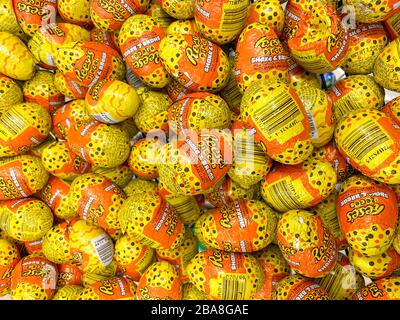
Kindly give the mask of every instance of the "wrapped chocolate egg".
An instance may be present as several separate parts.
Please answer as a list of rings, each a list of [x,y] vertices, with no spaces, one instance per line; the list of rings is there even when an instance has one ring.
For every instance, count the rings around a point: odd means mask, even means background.
[[[322,278],[318,279],[318,283],[321,287],[327,291],[332,300],[351,300],[355,292],[365,285],[365,281],[361,274],[359,274],[346,256],[339,252],[338,256],[338,260],[334,268],[327,275]]]
[[[165,33],[159,24],[155,20],[148,16],[143,14],[136,14],[125,21],[122,27],[118,38],[121,51],[125,61],[130,68],[139,78],[144,84],[157,88],[162,88],[167,85],[169,77],[161,62],[159,54],[160,42],[164,37]]]
[[[20,253],[16,245],[5,239],[0,239],[0,297],[4,296],[10,293],[11,279],[13,270],[21,258]]]
[[[385,113],[387,115],[399,126],[400,126],[400,97],[397,97],[390,101],[385,105],[381,111]]]
[[[50,72],[41,70],[36,73],[33,78],[25,82],[23,86],[23,93],[25,101],[28,102],[36,103],[44,107],[51,112],[55,111],[55,110],[64,105],[65,101],[64,95],[58,91],[54,84],[54,74]]]
[[[166,31],[170,24],[174,21],[175,21],[174,18],[164,11],[160,3],[160,0],[152,0],[148,9],[145,14],[152,18],[159,23],[160,26]],[[187,0],[182,0],[185,1]]]
[[[349,74],[370,74],[373,70],[374,64],[381,51],[384,49],[388,42],[388,38],[382,23],[374,23],[372,24],[357,24],[355,28],[349,30],[349,38],[350,44],[345,58],[341,68]]]
[[[122,58],[117,51],[105,45],[90,41],[77,41],[64,44],[60,47],[58,47],[55,53],[55,63],[59,71],[66,73],[66,77],[67,77],[74,81],[79,85],[90,87],[100,80],[109,79],[114,79],[119,80],[124,78],[125,74],[125,66]]]
[[[13,156],[26,152],[34,146],[38,145],[46,139],[51,128],[51,118],[49,112],[43,107],[35,103],[25,102],[11,107],[4,113],[0,117],[0,157]]]
[[[87,173],[79,176],[73,181],[70,187],[70,204],[74,211],[84,220],[93,225],[101,227],[108,232],[111,237],[115,238],[119,232],[120,226],[117,215],[126,197],[122,189],[121,189],[109,179],[98,174],[92,173]]]
[[[81,99],[77,99],[70,102],[66,104],[62,107],[54,112],[52,116],[52,124],[53,122],[52,130],[58,139],[65,140],[67,136],[67,134],[71,127],[79,127],[86,123],[91,121],[93,119],[87,114],[86,109],[85,100]]]
[[[187,272],[187,266],[190,261],[198,252],[198,248],[197,241],[192,232],[190,228],[185,228],[185,237],[182,243],[177,248],[173,249],[160,249],[156,251],[157,258],[161,261],[166,261],[176,266],[181,282],[184,283],[188,282],[189,280]]]
[[[48,260],[41,253],[33,253],[33,254],[26,256],[20,260],[13,270],[11,281],[11,296],[13,300],[51,300],[56,291],[57,271],[56,265]]]
[[[232,60],[231,64],[231,68],[229,73],[228,82],[226,86],[219,92],[219,94],[227,103],[232,112],[232,117],[234,113],[235,114],[240,114],[240,106],[243,95],[239,88],[234,72],[234,63]]]
[[[311,137],[311,130],[306,111],[301,101],[296,92],[283,82],[273,81],[271,82],[261,81],[254,84],[246,90],[241,103],[241,113],[242,119],[248,129],[253,131],[255,142],[260,142],[267,153],[274,160],[287,164],[297,164],[305,160],[313,152],[313,147]]]
[[[114,257],[119,269],[123,272],[123,274],[135,281],[139,280],[141,276],[150,264],[154,262],[155,258],[155,250],[148,246],[140,244],[136,239],[125,234],[118,239],[115,244],[115,250]]]
[[[132,144],[132,141],[136,140],[136,138],[139,134],[139,131],[134,122],[133,118],[128,118],[128,119],[121,122],[116,125],[123,131],[125,131],[128,135],[128,136]]]
[[[31,196],[32,195],[44,187],[47,181],[49,176],[42,163],[40,158],[29,155],[22,155],[8,158],[0,159],[0,200],[14,199],[18,199]]]
[[[261,265],[253,255],[246,253],[238,253],[207,249],[197,254],[189,263],[188,268],[188,272],[191,283],[198,289],[213,299],[224,300],[249,300],[254,299],[258,290],[261,288],[264,281],[264,273]]]
[[[74,257],[75,261],[79,262],[83,272],[92,272],[101,267],[105,267],[111,264],[113,260],[114,250],[114,245],[109,235],[100,227],[88,224],[85,220],[75,219],[70,221],[69,242],[71,253]]]
[[[23,42],[16,36],[10,33],[6,32],[0,32],[0,60],[8,62],[0,64],[0,73],[17,80],[28,80],[32,78],[36,70],[36,62],[34,57]]]
[[[249,12],[247,19],[247,25],[252,24],[250,23],[258,22],[265,25],[269,28],[274,30],[279,36],[283,30],[284,22],[284,13],[283,9],[279,0],[257,0],[250,5]]]
[[[300,275],[295,274],[286,277],[279,281],[277,286],[275,290],[272,295],[272,300],[330,300],[329,294],[320,285],[315,282]]]
[[[56,225],[46,232],[43,237],[42,250],[45,257],[52,262],[59,264],[65,263],[70,262],[68,263],[74,262],[75,259],[71,253],[69,243],[69,238],[70,226],[69,222],[65,221],[57,225]]]
[[[355,76],[350,76],[337,82],[329,89],[328,93],[333,103],[333,112],[338,122],[351,112],[363,109],[381,109],[384,104],[384,98],[385,94],[383,88],[375,82],[373,77],[368,75],[353,75]]]
[[[230,178],[226,176],[222,182],[218,187],[218,185],[210,192],[205,193],[205,199],[215,207],[221,207],[227,205],[236,200],[257,200],[259,196],[259,184],[253,185],[246,189],[242,187]]]
[[[129,166],[135,175],[143,179],[148,180],[153,179],[158,177],[157,164],[158,151],[162,144],[162,142],[156,138],[142,138],[135,143],[132,148],[130,154],[128,161]]]
[[[196,286],[191,283],[184,283],[182,291],[183,291],[182,296],[182,300],[210,300],[210,298],[203,292],[196,288]]]
[[[156,194],[158,191],[158,186],[157,182],[145,180],[138,178],[131,180],[123,189],[126,194],[128,197],[134,194],[139,194],[143,193],[150,194]]]
[[[325,145],[332,139],[336,124],[336,120],[333,114],[333,104],[331,98],[323,90],[309,86],[303,87],[297,88],[297,93],[303,104],[307,113],[310,125],[311,131],[312,142],[315,147],[320,147]]]
[[[296,61],[300,65],[306,70],[313,73],[321,74],[335,70],[344,61],[349,44],[348,34],[342,25],[340,19],[332,6],[327,6],[323,3],[314,1],[310,8],[304,9],[301,5],[294,2],[289,2],[288,10],[286,11],[285,22],[285,29],[284,29],[288,47],[291,55]]]
[[[394,91],[400,91],[400,79],[398,75],[400,68],[400,38],[397,38],[386,46],[380,54],[376,60],[374,65],[373,72],[375,81],[386,89]]]
[[[139,106],[139,98],[134,88],[124,82],[117,80],[107,80],[107,79],[98,82],[91,87],[86,95],[86,110],[93,118],[100,122],[112,124],[121,122],[134,116]]]
[[[0,220],[0,227],[6,234],[15,239],[21,241],[33,241],[41,239],[52,226],[53,224],[53,214],[47,205],[39,199],[25,197],[27,198],[16,200],[10,200],[2,202],[0,206],[1,207]]]
[[[181,218],[184,225],[190,225],[196,222],[196,221],[202,213],[201,207],[201,203],[198,196],[191,196],[173,195],[169,195],[164,198],[170,204],[171,204],[178,215]]]
[[[310,211],[321,218],[325,226],[332,234],[335,238],[337,245],[339,249],[344,247],[347,245],[347,241],[340,227],[336,205],[338,194],[335,190],[329,196],[317,205],[311,208],[310,207]]]
[[[24,40],[26,40],[28,37],[23,31],[20,26],[15,15],[12,1],[6,0],[1,0],[0,3],[0,18],[1,24],[0,31],[3,31],[8,32],[17,36]]]
[[[141,277],[137,286],[136,296],[138,300],[181,300],[182,296],[182,284],[179,278],[179,275],[174,265],[166,261],[160,261],[152,264],[148,267]]]
[[[57,290],[52,300],[77,300],[77,299],[84,288],[82,286],[78,285],[67,285]]]
[[[122,0],[112,0],[104,1],[98,0],[90,1],[90,15],[91,19],[96,27],[103,30],[120,30],[123,24],[130,16],[143,13],[147,10],[149,6],[150,0],[130,0],[126,1]]]
[[[77,300],[135,300],[136,286],[134,282],[128,278],[121,276],[115,276],[117,277],[108,278],[85,287],[81,292],[77,298]]]
[[[95,121],[87,123],[83,123],[80,125],[76,125],[69,130],[66,137],[69,145],[72,150],[73,151],[82,158],[93,165],[108,168],[113,168],[123,163],[127,160],[130,151],[128,134],[116,126],[102,123]]]
[[[63,263],[58,265],[58,269],[57,288],[59,289],[66,286],[73,286],[77,285],[77,286],[81,285],[81,279],[83,274],[81,269],[78,265],[71,263]]]
[[[393,241],[398,218],[397,201],[395,193],[388,187],[383,184],[379,185],[372,180],[360,175],[349,177],[342,185],[336,204],[340,226],[351,248],[366,256],[371,256],[381,254],[387,250]]]
[[[72,180],[81,174],[89,172],[91,167],[90,164],[77,155],[71,150],[66,141],[56,141],[58,142],[53,142],[46,147],[44,149],[42,153],[42,161],[43,165],[48,172],[53,175],[59,178],[67,180]]]
[[[378,1],[372,0],[344,0],[343,4],[347,6],[352,6],[355,10],[355,17],[358,22],[368,23],[372,23],[376,22],[383,21],[388,14],[395,8],[396,4],[396,0],[382,0]]]
[[[84,99],[88,90],[89,89],[78,84],[67,75],[67,73],[59,72],[57,71],[54,77],[54,84],[57,90],[60,92],[66,97],[73,100],[78,99]]]
[[[193,18],[194,14],[195,0],[159,0],[160,4],[162,8],[167,14],[176,19],[184,20]]]
[[[117,272],[118,266],[114,258],[109,265],[105,266],[99,265],[93,269],[83,272],[81,279],[81,282],[84,287],[87,287],[97,282],[108,279],[117,275]],[[118,271],[118,275],[121,275],[119,269]]]
[[[368,257],[352,249],[349,250],[349,259],[353,267],[361,274],[371,279],[383,278],[392,275],[394,271],[399,269],[400,265],[400,255],[391,247],[385,252],[376,255],[372,255]]]
[[[338,123],[335,133],[335,140],[340,153],[349,161],[352,166],[366,176],[381,182],[392,184],[396,184],[400,183],[400,171],[397,167],[400,162],[400,146],[398,137],[400,133],[400,128],[387,116],[382,112],[375,110],[362,110],[351,112]]]
[[[113,168],[92,167],[92,172],[93,172],[106,177],[109,179],[121,188],[122,188],[126,187],[131,180],[133,175],[133,173],[130,169],[128,164],[127,163],[123,163],[123,164]]]
[[[28,42],[28,46],[33,55],[40,63],[44,67],[48,69],[56,69],[55,60],[55,55],[58,48],[76,41],[89,41],[89,32],[85,29],[75,24],[67,23],[52,23],[41,26]],[[65,0],[59,1],[64,3]]]
[[[235,57],[235,65],[234,65],[236,80],[241,91],[244,92],[253,83],[259,80],[274,80],[288,82],[288,52],[283,46],[274,30],[258,22],[256,22],[247,26],[241,33],[237,43]]]
[[[145,134],[153,130],[160,130],[168,131],[168,109],[172,102],[168,95],[164,93],[156,91],[152,91],[146,88],[140,88],[137,93],[138,93],[141,101],[140,105],[137,111],[134,116],[134,120],[136,125],[139,130]]]
[[[172,100],[174,102],[175,102],[183,98],[186,94],[190,93],[190,91],[176,79],[172,78],[171,77],[166,88],[168,95]],[[226,88],[225,86],[223,90]]]
[[[289,84],[291,88],[296,89],[303,88],[309,86],[314,88],[321,89],[321,81],[317,74],[312,73],[305,70],[290,56],[287,61],[288,65],[288,70]]]
[[[218,183],[230,169],[232,162],[232,136],[229,132],[213,129],[212,130],[192,131],[190,135],[181,137],[171,141],[160,148],[160,164],[158,165],[159,181],[159,187],[161,194],[195,195],[205,192]]]
[[[172,34],[164,37],[161,41],[159,48],[159,55],[164,66],[168,73],[182,85],[192,91],[216,91],[221,89],[227,84],[229,77],[229,61],[227,56],[223,50],[215,44],[199,35],[183,34]]]
[[[73,24],[89,28],[93,26],[90,16],[90,0],[61,0],[57,2],[57,10],[62,19],[67,22]]]
[[[10,78],[0,73],[0,116],[5,112],[12,106],[23,102],[23,96],[22,91],[20,87],[17,82]]]
[[[169,107],[168,118],[169,128],[178,134],[182,131],[190,130],[213,129],[224,129],[230,127],[231,117],[231,112],[227,103],[220,97],[210,93],[200,92],[185,95],[182,99],[178,100]]]
[[[282,218],[279,220],[277,230],[277,237],[280,250],[291,268],[300,274],[312,278],[319,278],[324,276],[330,272],[336,264],[338,251],[335,239],[327,227],[324,226],[321,218],[307,211],[301,210],[290,210],[283,214]]]
[[[334,190],[336,183],[336,174],[331,164],[325,161],[309,159],[298,165],[292,166],[278,165],[266,175],[261,185],[261,193],[264,200],[279,212],[284,212],[293,209],[304,209],[318,204],[330,194]]]
[[[97,28],[93,28],[90,32],[90,41],[94,41],[95,42],[104,44],[118,51],[119,51],[118,36],[118,31],[105,31]]]
[[[400,16],[400,8],[397,8],[393,10],[385,17],[384,23],[385,29],[388,35],[390,40],[394,40],[400,36],[400,28],[398,24],[398,23]]]
[[[51,21],[55,21],[57,13],[57,3],[50,0],[39,1],[17,0],[12,0],[15,15],[19,23],[22,30],[29,36],[33,36],[40,27]]]
[[[228,43],[234,40],[238,36],[245,25],[248,14],[250,2],[249,0],[227,1],[225,0],[209,1],[196,0],[194,7],[194,17],[201,33],[208,39],[220,45]]]
[[[155,249],[173,249],[179,246],[183,242],[185,228],[180,217],[176,213],[172,206],[164,200],[159,195],[146,193],[132,195],[127,199],[118,212],[118,219],[123,233],[138,240],[140,244],[149,246]]]
[[[166,31],[166,34],[176,34],[174,33],[183,34],[195,34],[199,32],[198,27],[194,19],[190,20],[177,20],[171,23],[168,27]]]
[[[263,285],[260,290],[256,293],[255,299],[260,300],[272,300],[272,293],[275,289],[279,281],[284,278],[290,274],[290,268],[283,256],[278,246],[274,244],[270,244],[270,245],[263,249],[255,253],[256,258],[261,265],[264,271],[264,281]]]
[[[400,300],[400,276],[392,276],[394,277],[389,277],[373,281],[367,285],[359,289],[355,295],[354,293],[353,300]]]

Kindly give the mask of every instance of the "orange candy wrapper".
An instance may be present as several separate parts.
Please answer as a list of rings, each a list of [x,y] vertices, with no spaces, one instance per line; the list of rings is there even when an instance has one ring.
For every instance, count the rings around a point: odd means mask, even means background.
[[[383,112],[391,118],[396,124],[396,125],[400,127],[400,97],[397,97],[386,104],[381,111]]]
[[[0,296],[5,296],[3,295],[9,294],[10,290],[12,273],[15,267],[20,260],[20,253],[16,245],[12,243],[5,239],[0,239]]]
[[[65,286],[74,285],[81,285],[81,278],[83,274],[83,273],[79,266],[69,263],[58,264],[58,269],[57,288],[59,289]]]
[[[135,300],[136,286],[134,282],[128,278],[121,276],[116,276],[109,278],[105,279],[86,286],[81,293],[77,296],[77,300]]]
[[[400,276],[392,276],[394,277],[389,277],[377,280],[372,282],[366,286],[358,290],[356,294],[355,293],[352,300],[400,300]]]

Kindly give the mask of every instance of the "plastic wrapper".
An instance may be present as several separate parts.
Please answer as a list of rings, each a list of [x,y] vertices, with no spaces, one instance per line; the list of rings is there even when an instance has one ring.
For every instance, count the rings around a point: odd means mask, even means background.
[[[255,83],[247,89],[243,97],[241,105],[241,115],[247,129],[251,130],[254,135],[255,143],[261,143],[263,148],[271,158],[279,162],[293,165],[303,162],[313,152],[313,147],[311,137],[311,130],[306,111],[301,101],[296,92],[283,82],[273,81],[271,82],[261,81]]]
[[[179,278],[179,275],[174,265],[166,261],[159,261],[151,264],[141,277],[138,284],[136,294],[138,300],[181,300],[182,296],[182,284]]]
[[[381,111],[385,113],[387,115],[399,126],[400,126],[400,97],[398,97],[394,99],[387,103]]]
[[[369,256],[380,254],[387,251],[393,240],[398,218],[397,201],[396,195],[389,187],[382,185],[378,185],[371,180],[360,175],[349,177],[342,185],[337,201],[337,209],[338,217],[341,229],[351,247],[358,252],[364,255]]]
[[[113,168],[92,167],[92,172],[99,174],[108,178],[109,179],[121,188],[122,188],[126,187],[132,178],[133,174],[133,173],[130,169],[127,163],[123,163],[123,164]]]
[[[359,24],[353,29],[349,29],[349,47],[344,61],[341,67],[343,70],[350,74],[368,74],[372,73],[375,62],[381,51],[384,49],[388,42],[388,38],[382,23],[376,23],[374,24]]]
[[[385,92],[381,86],[375,82],[373,77],[368,75],[353,75],[341,80],[337,82],[329,89],[328,94],[333,102],[333,112],[338,122],[351,112],[359,110],[372,109],[380,109],[383,107],[384,103]]]
[[[283,46],[274,30],[260,23],[256,22],[247,26],[241,33],[236,46],[235,63],[234,67],[236,80],[240,90],[244,91],[255,82],[259,80],[274,80],[288,82],[288,52]]]
[[[400,256],[391,246],[386,252],[375,255],[368,257],[352,249],[349,250],[349,257],[351,264],[358,272],[371,279],[383,278],[392,275],[395,270],[399,268]]]
[[[192,91],[216,91],[221,89],[227,84],[229,77],[229,61],[227,56],[223,50],[217,45],[206,39],[198,35],[184,34],[172,34],[164,37],[161,41],[159,49],[159,54],[162,62],[168,73],[186,88]]]
[[[119,30],[122,26],[124,22],[132,15],[144,13],[148,8],[151,0],[130,0],[126,1],[120,0],[108,0],[104,1],[98,0],[90,1],[90,13],[91,19],[96,27],[103,30]]]
[[[334,190],[336,183],[336,174],[333,168],[328,162],[319,160],[307,160],[301,164],[293,166],[278,165],[266,175],[261,185],[261,193],[264,200],[279,212],[284,212],[293,209],[304,209],[318,204],[330,194]]]
[[[400,160],[400,142],[398,138],[400,133],[400,128],[387,116],[382,112],[375,110],[362,110],[351,112],[338,123],[335,133],[335,140],[340,153],[348,160],[353,167],[365,175],[378,181],[390,184],[396,184],[400,183],[400,171],[397,167]]]
[[[280,280],[277,286],[275,291],[272,295],[272,300],[331,300],[329,294],[320,285],[315,282],[300,275],[295,274],[284,278]]]
[[[79,25],[84,27],[91,28],[93,25],[90,15],[90,0],[62,0],[57,2],[57,10],[59,14],[63,20],[72,24]]]
[[[358,290],[356,294],[353,296],[353,300],[400,300],[400,276],[395,276],[393,277],[389,277],[373,281],[364,287]]]
[[[0,32],[0,61],[8,61],[5,63],[0,63],[0,73],[17,80],[28,80],[32,78],[36,70],[36,62],[34,57],[31,53],[26,46],[23,41],[16,36],[10,33],[6,32]]]
[[[307,85],[306,87],[297,89],[297,93],[303,104],[307,113],[310,125],[312,141],[315,147],[320,147],[327,144],[333,136],[336,122],[333,112],[333,104],[331,98],[322,90]]]
[[[247,25],[256,22],[258,22],[265,25],[269,28],[274,30],[279,36],[283,30],[284,24],[284,13],[283,9],[279,0],[258,0],[251,4],[249,9],[249,13],[247,19]]]
[[[291,210],[286,212],[278,222],[277,233],[278,244],[284,257],[293,270],[302,275],[312,278],[319,278],[324,276],[330,272],[336,264],[338,251],[335,238],[329,230],[323,223],[321,218],[307,211],[301,210]]]
[[[0,296],[4,296],[10,293],[11,279],[13,270],[21,258],[20,253],[16,245],[5,239],[0,239]]]
[[[94,121],[87,123],[72,127],[68,132],[66,138],[71,149],[79,156],[93,165],[108,168],[113,168],[123,163],[127,160],[130,151],[128,134],[115,125],[104,124],[96,121]]]
[[[253,255],[246,253],[231,253],[223,251],[208,249],[197,254],[189,263],[188,270],[190,281],[200,290],[213,299],[222,300],[249,300],[254,298],[258,290],[261,288],[264,281],[264,273],[260,263]]]
[[[35,0],[31,1],[27,0],[12,0],[15,15],[22,30],[29,36],[33,36],[38,29],[43,25],[47,23],[56,19],[57,11],[57,5],[56,1],[47,0],[41,1]]]
[[[58,48],[55,54],[55,63],[59,71],[66,73],[66,77],[80,85],[88,87],[92,86],[97,82],[106,79],[118,80],[125,78],[125,65],[122,58],[117,51],[103,44],[90,41],[78,41],[65,44]]]
[[[66,285],[58,290],[54,295],[52,300],[77,300],[78,297],[83,290],[83,287],[78,285]]]
[[[194,7],[194,17],[201,33],[208,39],[220,45],[228,43],[237,38],[245,25],[249,10],[250,0],[227,1],[229,0],[206,1],[196,0]]]
[[[76,300],[135,300],[136,286],[134,282],[128,278],[120,276],[109,278],[92,284],[84,288],[79,295]]]
[[[340,19],[332,6],[327,6],[322,3],[315,1],[306,9],[294,1],[290,1],[286,8],[285,25],[285,36],[290,53],[297,63],[303,67],[307,71],[319,74],[329,72],[335,70],[344,61],[349,44],[348,33],[341,24]]]
[[[136,239],[127,235],[123,235],[116,241],[115,246],[115,252],[114,257],[117,263],[118,267],[123,273],[125,275],[135,281],[139,281],[140,278],[149,265],[155,261],[155,250],[148,246],[140,244]]]
[[[375,81],[386,89],[394,91],[400,92],[400,79],[399,75],[400,67],[400,38],[398,38],[386,46],[380,54],[376,60],[373,71],[374,75]]]
[[[11,297],[15,300],[51,300],[56,291],[57,273],[57,269],[56,265],[48,260],[40,253],[33,253],[33,254],[26,256],[20,260],[14,269],[11,280]]]
[[[397,0],[382,0],[378,1],[374,0],[344,0],[343,4],[347,6],[352,6],[355,10],[356,20],[363,23],[372,23],[376,22],[383,21],[388,14],[396,7]]]
[[[43,237],[42,250],[45,257],[50,261],[57,264],[69,263],[76,262],[76,260],[72,254],[69,247],[69,240],[70,226],[69,222],[65,221],[61,223],[54,226],[49,230],[46,233]]]
[[[161,45],[161,41],[164,37],[165,33],[157,21],[152,18],[142,14],[138,14],[127,19],[122,26],[118,39],[120,48],[125,61],[128,66],[143,83],[152,87],[158,88],[162,88],[167,85],[169,76],[161,62],[159,49]]]
[[[89,32],[82,27],[69,23],[50,23],[39,28],[38,30],[28,42],[28,46],[35,59],[41,62],[39,64],[48,69],[56,69],[55,58],[57,49],[65,45],[67,45],[76,41],[89,41],[90,37]]]
[[[157,164],[158,150],[163,143],[156,138],[142,138],[135,143],[132,148],[128,161],[129,166],[135,175],[141,178],[146,180],[150,180],[158,177]]]
[[[14,105],[19,104],[23,102],[23,96],[22,91],[20,87],[17,82],[10,78],[4,75],[0,74],[0,116],[10,108]]]
[[[139,106],[140,101],[135,89],[123,82],[118,80],[102,80],[104,81],[99,81],[90,88],[86,96],[86,110],[96,120],[104,123],[113,124],[121,122],[134,116]]]
[[[173,249],[179,246],[182,242],[184,238],[184,232],[185,228],[180,217],[176,213],[173,207],[164,200],[158,195],[146,193],[146,194],[141,193],[130,196],[122,206],[118,213],[118,219],[123,233],[136,239],[140,244],[149,246],[155,249]]]
[[[217,184],[225,175],[230,169],[232,162],[232,137],[230,132],[220,130],[212,129],[213,130],[191,131],[190,135],[180,137],[164,145],[160,149],[160,163],[158,167],[159,177],[159,189],[161,194],[165,195],[169,194],[190,195],[200,194]]]

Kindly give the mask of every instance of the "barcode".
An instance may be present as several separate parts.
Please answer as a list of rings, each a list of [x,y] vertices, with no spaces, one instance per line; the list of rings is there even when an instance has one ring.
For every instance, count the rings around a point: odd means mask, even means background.
[[[193,210],[193,205],[194,205],[191,198],[188,198],[188,199],[184,201],[180,201],[179,203],[175,203],[174,202],[173,207],[178,214],[180,215],[184,215],[192,212]]]
[[[234,277],[230,276],[226,276],[222,278],[222,297],[221,295],[222,300],[243,300],[245,296],[246,288],[246,279],[243,277],[240,278],[236,276]]]
[[[315,122],[315,120],[311,112],[307,111],[306,113],[307,115],[311,130],[311,133],[312,139],[318,139],[319,137]]]
[[[241,6],[243,7],[229,9],[229,8],[224,9],[224,17],[221,29],[222,32],[230,32],[235,31],[242,28],[247,18],[247,15],[248,5]]]
[[[99,236],[91,240],[91,242],[98,256],[100,261],[103,266],[106,266],[112,262],[114,254],[114,250],[112,241],[109,236],[104,233]]]
[[[365,156],[375,148],[389,140],[386,134],[381,129],[373,120],[370,120],[353,130],[343,141],[343,145],[349,155],[353,158],[362,161]],[[368,136],[368,139],[365,137]]]
[[[282,180],[269,186],[270,188],[269,194],[275,207],[279,208],[280,210],[285,211],[288,209],[296,209],[304,207],[303,203],[298,200],[298,196],[292,184],[287,180]]]
[[[254,141],[251,136],[249,139],[245,138],[235,138],[235,163],[245,163],[249,162],[257,164],[266,164],[266,158],[265,154],[262,149],[255,145]]]
[[[92,114],[93,118],[94,118],[98,121],[107,123],[111,123],[114,124],[120,122],[113,118],[106,112],[101,112],[98,114]]]
[[[236,101],[239,106],[242,99],[242,95],[238,88],[233,76],[231,76],[230,80],[227,85],[223,91],[223,95],[227,97],[227,101],[228,99],[230,101],[230,105],[234,104]]]
[[[341,231],[339,223],[335,206],[330,206],[329,210],[325,211],[322,213],[317,213],[317,215],[321,217],[324,223],[328,228],[330,230],[335,234],[337,234]]]
[[[349,113],[353,111],[358,109],[356,105],[355,107],[350,101],[350,100],[345,97],[343,97],[343,98],[335,102],[334,106],[337,119],[338,120],[345,116]]]
[[[144,86],[143,82],[142,82],[130,68],[127,68],[126,74],[126,78],[129,84],[136,89],[138,89]]]
[[[0,121],[0,127],[5,130],[2,130],[2,135],[3,133],[6,137],[8,135],[6,131],[12,136],[16,136],[17,135],[29,124],[23,116],[18,112],[17,113],[15,109],[12,108],[6,112],[1,116]]]
[[[333,298],[337,297],[340,291],[344,290],[348,290],[351,285],[345,283],[346,279],[353,278],[355,279],[355,271],[353,276],[342,277],[344,276],[342,267],[339,263],[336,263],[335,267],[324,277],[320,279],[319,284],[322,288],[326,290],[332,298]],[[354,289],[356,288],[351,288]]]
[[[398,14],[396,15],[394,15],[393,19],[390,19],[390,22],[389,22],[391,26],[395,31],[396,33],[400,34],[400,15]]]
[[[278,95],[273,101],[273,106],[279,106],[278,108],[274,107],[273,108],[270,104],[266,104],[254,111],[256,122],[262,125],[262,130],[267,133],[271,136],[277,131],[295,120],[296,118],[301,116],[301,112],[296,103],[288,93],[284,92]]]

